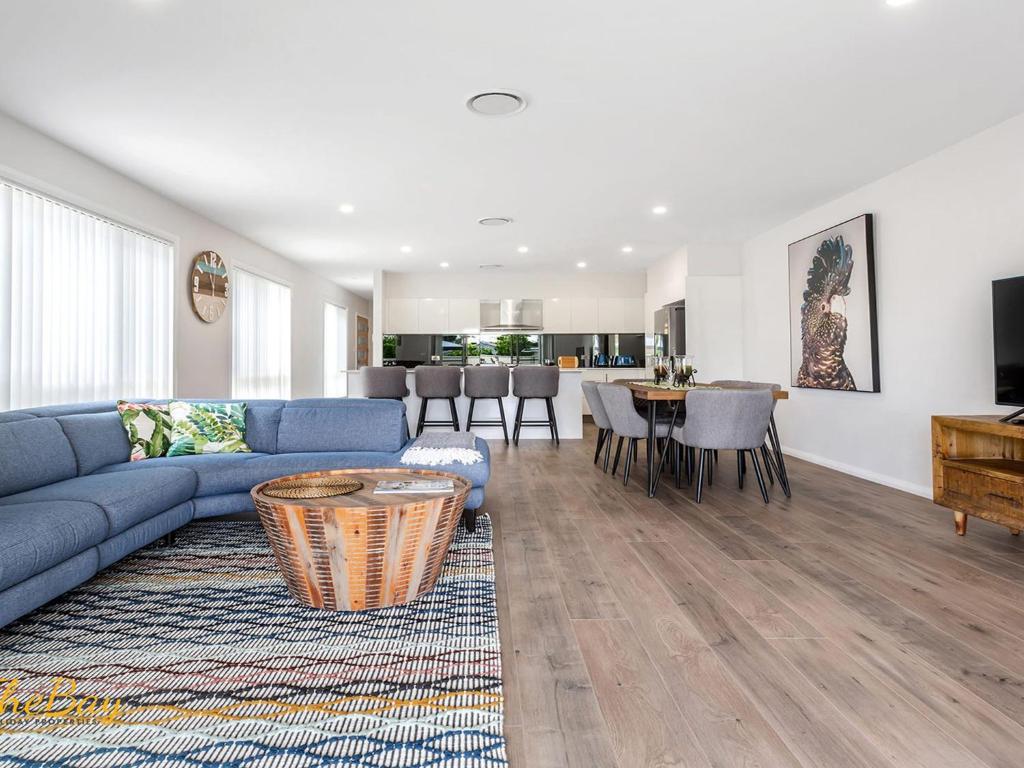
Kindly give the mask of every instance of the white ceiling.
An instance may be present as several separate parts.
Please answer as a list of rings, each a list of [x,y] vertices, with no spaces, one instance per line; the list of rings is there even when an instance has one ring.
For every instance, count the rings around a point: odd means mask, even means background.
[[[894,9],[881,0],[519,0],[499,3],[487,0],[4,0],[0,30],[0,109],[230,227],[351,287],[365,290],[372,269],[436,270],[442,260],[463,271],[484,263],[572,270],[580,259],[599,270],[637,269],[692,240],[738,241],[1024,110],[1024,3],[1019,0],[922,0]],[[464,107],[467,96],[495,88],[516,89],[529,99],[527,111],[509,118],[479,118]],[[509,215],[516,223],[503,228],[480,227],[476,218]],[[650,214],[655,203],[670,207],[663,218]],[[343,201],[356,207],[349,217],[336,210]]]

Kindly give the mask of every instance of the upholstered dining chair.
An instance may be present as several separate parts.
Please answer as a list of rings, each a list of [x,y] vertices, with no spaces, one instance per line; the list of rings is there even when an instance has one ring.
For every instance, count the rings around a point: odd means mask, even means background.
[[[762,474],[758,452],[765,442],[774,403],[773,392],[768,389],[702,389],[690,392],[686,398],[687,412],[685,423],[674,430],[672,437],[678,442],[699,451],[695,499],[697,503],[701,501],[706,470],[709,464],[711,452],[715,450],[736,450],[738,473],[742,479],[742,457],[749,455],[764,502],[769,503],[767,488]],[[676,472],[677,488],[680,482],[680,472]]]
[[[598,429],[598,434],[594,458],[594,464],[598,463],[603,447],[604,453],[603,472],[608,471],[612,438],[612,430],[610,421],[599,392],[597,382],[583,381],[581,386],[595,424]]]
[[[762,382],[743,380],[715,380],[710,385],[730,389],[766,389],[773,392],[779,391],[783,388],[777,383]],[[777,471],[780,476],[780,481],[784,479],[782,475],[784,467],[780,468],[776,466],[775,446],[766,443],[761,446],[760,452],[764,463],[765,472],[770,483],[774,486],[775,480],[774,475]],[[745,458],[740,457],[740,486],[742,489],[745,470]],[[768,439],[771,441],[774,418],[775,401],[773,399],[772,416],[770,420]],[[783,482],[784,489],[789,496],[787,484]]]
[[[625,385],[607,383],[596,386],[613,432],[619,437],[612,472],[613,477],[617,469],[624,440],[628,440],[624,467],[623,484],[628,484],[631,463],[636,460],[639,440],[648,438],[648,422],[635,410],[632,392]],[[669,424],[662,422],[656,422],[655,438],[669,437]]]

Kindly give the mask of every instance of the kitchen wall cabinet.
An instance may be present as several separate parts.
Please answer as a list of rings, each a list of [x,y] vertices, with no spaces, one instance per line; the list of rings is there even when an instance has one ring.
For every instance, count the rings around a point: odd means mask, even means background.
[[[480,301],[476,299],[453,299],[448,300],[447,330],[453,334],[479,333],[480,328]]]
[[[574,298],[571,302],[571,333],[588,333],[601,332],[597,329],[599,321],[598,300],[591,298]]]
[[[572,318],[572,302],[568,299],[552,298],[554,299],[544,299],[543,306],[544,333],[573,333]]]
[[[642,299],[628,298],[600,298],[598,302],[598,312],[597,333],[639,333],[644,331],[644,304]]]
[[[418,327],[419,333],[434,334],[443,334],[449,331],[449,299],[423,298],[418,300]]]
[[[419,333],[418,306],[420,300],[408,298],[387,299],[385,329],[385,333],[391,334],[414,333]]]

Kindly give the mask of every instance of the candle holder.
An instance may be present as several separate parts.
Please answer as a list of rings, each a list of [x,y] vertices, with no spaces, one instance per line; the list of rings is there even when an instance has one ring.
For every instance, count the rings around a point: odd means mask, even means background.
[[[693,365],[694,359],[692,356],[680,355],[676,355],[674,361],[674,365],[673,386],[680,387],[695,386],[695,381],[694,377],[697,371]]]

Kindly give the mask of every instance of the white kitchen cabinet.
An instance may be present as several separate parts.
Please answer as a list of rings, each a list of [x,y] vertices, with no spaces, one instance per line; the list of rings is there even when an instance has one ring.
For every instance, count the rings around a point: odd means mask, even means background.
[[[385,333],[393,334],[419,333],[418,300],[413,298],[392,298],[387,300],[386,310]]]
[[[448,299],[447,332],[454,334],[479,333],[480,327],[480,301],[476,299]]]
[[[624,332],[624,298],[601,298],[597,300],[598,311],[597,333],[617,333]]]
[[[543,300],[543,324],[545,333],[569,333],[573,332],[572,321],[572,303],[570,299],[549,298]]]
[[[644,298],[627,298],[623,300],[623,327],[622,331],[626,333],[645,333],[644,302]]]
[[[422,334],[443,334],[449,330],[449,299],[423,298],[418,300],[418,332]]]
[[[574,298],[571,302],[571,333],[592,333],[599,332],[598,327],[599,319],[598,300],[591,298]]]

